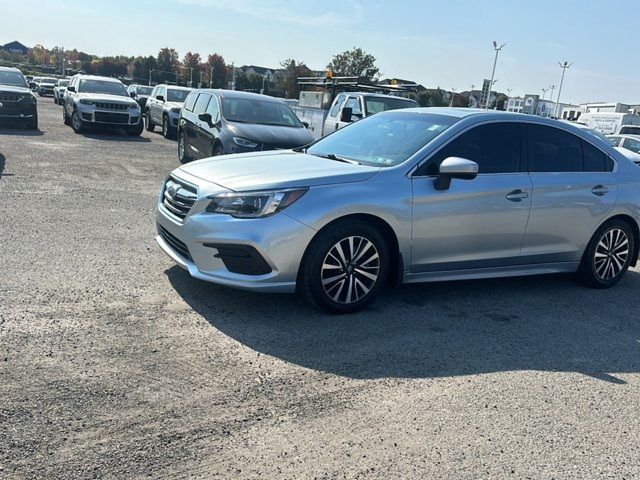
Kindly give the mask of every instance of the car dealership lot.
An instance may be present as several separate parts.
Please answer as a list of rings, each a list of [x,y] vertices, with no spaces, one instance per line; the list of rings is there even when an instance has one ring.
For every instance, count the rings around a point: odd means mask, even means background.
[[[638,316],[639,268],[631,270],[616,288],[600,291],[587,289],[562,276],[429,284],[389,290],[366,311],[345,317],[324,315],[294,296],[252,294],[195,281],[163,255],[155,246],[155,200],[164,176],[177,165],[176,143],[145,131],[140,138],[100,131],[78,135],[62,124],[62,110],[47,98],[39,101],[40,132],[0,129],[0,447],[0,473],[19,478],[153,477],[252,478],[475,478],[511,476],[518,478],[630,478],[640,476],[640,322]]]

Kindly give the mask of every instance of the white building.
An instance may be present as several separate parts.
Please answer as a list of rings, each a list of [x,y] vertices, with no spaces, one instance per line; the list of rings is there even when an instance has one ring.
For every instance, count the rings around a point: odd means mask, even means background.
[[[510,97],[507,102],[506,107],[506,111],[516,113],[523,113],[525,98],[523,97]]]
[[[548,117],[553,117],[560,116],[563,109],[571,107],[575,108],[579,108],[579,107],[561,103],[558,108],[558,103],[551,100],[541,99],[539,95],[529,95],[529,94],[522,97],[510,97],[506,104],[506,111],[510,112],[527,114]]]
[[[580,106],[584,114],[585,113],[627,113],[631,110],[631,106],[627,104],[617,103],[607,103],[600,102],[596,103],[591,103],[581,104]]]

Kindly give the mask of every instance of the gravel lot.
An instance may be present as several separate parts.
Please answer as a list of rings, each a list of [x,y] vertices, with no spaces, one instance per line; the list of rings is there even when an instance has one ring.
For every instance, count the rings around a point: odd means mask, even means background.
[[[39,99],[41,132],[0,129],[0,477],[15,478],[384,478],[640,478],[640,270],[631,271],[616,289],[593,291],[576,285],[569,275],[414,286],[391,290],[364,313],[334,318],[316,311],[295,296],[250,294],[195,281],[154,246],[154,201],[165,174],[177,166],[175,142],[145,131],[140,139],[98,132],[78,135],[62,124],[61,109],[49,99]]]

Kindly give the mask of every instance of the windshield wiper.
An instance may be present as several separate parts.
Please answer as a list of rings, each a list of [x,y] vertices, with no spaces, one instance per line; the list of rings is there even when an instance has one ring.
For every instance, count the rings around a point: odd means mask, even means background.
[[[338,156],[332,153],[325,154],[321,153],[311,153],[311,154],[319,157],[351,164],[358,165],[362,165],[361,163],[356,160]]]

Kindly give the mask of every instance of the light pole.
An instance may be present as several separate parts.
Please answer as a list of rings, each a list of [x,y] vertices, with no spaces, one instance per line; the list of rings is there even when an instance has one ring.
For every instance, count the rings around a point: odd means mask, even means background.
[[[190,67],[190,82],[189,86],[192,87],[193,87],[193,72],[194,68],[192,67]]]
[[[545,100],[545,96],[546,92],[550,89],[547,88],[542,88],[542,100]]]
[[[555,84],[549,86],[550,94],[549,100],[553,103],[553,95],[554,91],[556,88]]]
[[[473,91],[475,87],[475,84],[471,84],[470,88],[469,101],[469,107],[472,107],[473,101],[472,102],[473,95]]]
[[[453,104],[455,96],[456,89],[452,87],[451,91],[452,91],[450,103],[449,107],[453,107]]]
[[[566,61],[564,63],[560,62],[558,62],[562,70],[561,82],[559,87],[556,105],[555,112],[555,118],[559,117],[558,116],[558,112],[563,84],[564,79],[566,71],[573,64]]]
[[[496,67],[499,53],[504,46],[507,44],[503,44],[499,46],[495,40],[493,42],[493,47],[495,51],[495,57],[493,67],[492,74],[486,101],[485,105],[485,109],[489,109],[490,98],[492,87],[493,86]]]
[[[200,73],[200,78],[198,88],[202,88],[203,83],[203,79],[204,71],[201,70]]]
[[[213,79],[213,66],[214,65],[210,66],[210,78],[209,87],[210,89],[214,87],[212,87]]]

